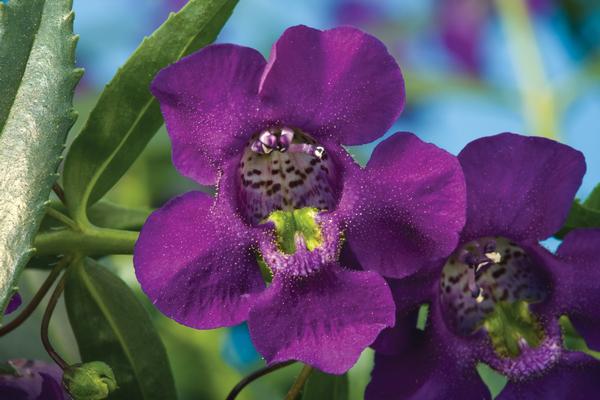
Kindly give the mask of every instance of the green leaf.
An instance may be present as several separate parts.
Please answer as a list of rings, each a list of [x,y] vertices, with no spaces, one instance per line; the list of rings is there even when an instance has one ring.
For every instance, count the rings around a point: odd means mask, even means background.
[[[348,378],[347,374],[339,375],[331,375],[315,369],[311,374],[304,388],[303,393],[302,400],[320,400],[324,399],[333,400],[348,400]]]
[[[579,228],[596,228],[600,227],[600,186],[599,184],[582,204],[578,199],[574,201],[565,223],[559,232],[555,234],[556,237],[561,239],[572,230]]]
[[[101,198],[120,178],[128,169],[163,123],[158,103],[150,93],[149,88],[152,80],[159,71],[184,56],[212,42],[232,12],[238,0],[191,0],[180,12],[171,15],[163,25],[149,37],[145,39],[104,90],[81,132],[72,145],[67,155],[64,172],[64,186],[71,215],[77,222],[84,223],[88,221],[86,213],[87,208]]]
[[[56,172],[67,134],[76,117],[72,105],[73,90],[83,71],[74,68],[74,54],[77,38],[72,34],[73,16],[70,0],[12,0],[7,4],[0,3],[0,154],[0,268],[0,310],[3,310],[21,271],[33,253],[32,241],[40,223],[51,188],[57,177]]]
[[[110,399],[176,399],[173,379],[165,349],[157,333],[147,312],[130,289],[123,281],[94,261],[88,259],[71,266],[67,272],[65,298],[69,319],[76,337],[83,362],[102,361],[109,365],[114,371],[119,388],[111,395]]]
[[[508,380],[505,376],[491,368],[490,366],[484,363],[478,363],[476,368],[479,375],[482,380],[488,388],[493,400],[500,394],[507,384]]]

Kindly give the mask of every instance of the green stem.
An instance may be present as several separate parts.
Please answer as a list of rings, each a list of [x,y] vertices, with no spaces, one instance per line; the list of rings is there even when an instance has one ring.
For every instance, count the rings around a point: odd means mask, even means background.
[[[76,231],[80,229],[79,228],[75,222],[70,218],[68,216],[57,210],[51,206],[49,206],[46,210],[46,214],[51,217],[60,222],[71,229]]]
[[[254,381],[270,373],[287,366],[291,365],[295,363],[295,361],[288,361],[279,363],[266,367],[260,369],[254,372],[241,380],[231,391],[225,400],[235,400],[238,394],[248,385]]]
[[[112,254],[133,254],[133,249],[139,234],[138,232],[92,227],[79,232],[68,229],[40,233],[35,239],[34,246],[38,255],[75,254],[94,256]]]
[[[553,139],[558,139],[558,128],[556,106],[552,88],[546,80],[545,70],[526,3],[522,0],[496,0],[495,2],[501,22],[504,26],[508,41],[509,50],[521,93],[525,117],[533,134],[547,137]]]
[[[297,399],[313,369],[311,366],[305,365],[296,379],[294,383],[285,397],[285,400],[295,400]]]
[[[66,273],[64,274],[54,290],[44,313],[41,326],[41,335],[42,343],[47,352],[54,361],[58,365],[64,370],[68,368],[69,364],[57,353],[51,344],[49,339],[48,332],[50,320],[59,299],[64,289]]]
[[[4,336],[12,331],[22,324],[35,310],[45,296],[52,285],[61,272],[71,260],[69,258],[65,257],[56,264],[30,302],[17,317],[0,329],[0,337]]]

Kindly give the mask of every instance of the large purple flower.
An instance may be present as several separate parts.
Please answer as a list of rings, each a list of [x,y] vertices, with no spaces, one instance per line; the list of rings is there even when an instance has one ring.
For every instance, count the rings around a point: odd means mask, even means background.
[[[164,314],[186,325],[201,329],[235,325],[247,319],[253,343],[268,362],[296,359],[333,373],[345,372],[383,328],[394,324],[394,307],[389,288],[380,274],[397,277],[453,250],[464,222],[465,200],[464,180],[457,159],[409,134],[398,134],[379,145],[365,170],[358,167],[341,145],[366,143],[382,135],[396,119],[404,104],[404,88],[400,69],[378,40],[350,27],[321,31],[300,26],[288,29],[275,44],[268,63],[257,51],[233,45],[212,45],[163,70],[155,79],[152,90],[159,99],[173,145],[173,162],[180,172],[204,184],[217,183],[217,197],[194,191],[178,197],[153,214],[144,225],[134,253],[135,271],[145,293]],[[349,254],[359,261],[370,260],[371,271],[354,271],[338,259],[344,239],[350,246]],[[267,289],[263,275],[273,276]],[[406,263],[404,270],[395,264]]]
[[[56,364],[47,364],[43,362],[20,359],[8,361],[8,366],[13,371],[3,371],[0,375],[0,399],[15,400],[66,400],[70,398],[64,390],[61,383],[62,379],[62,371]]]
[[[505,375],[510,381],[498,399],[593,399],[600,389],[600,363],[585,354],[564,349],[558,318],[566,314],[592,347],[600,348],[600,330],[598,307],[600,296],[597,286],[600,276],[600,230],[576,230],[566,237],[555,256],[537,243],[561,228],[585,171],[585,162],[581,153],[551,140],[506,133],[473,141],[458,155],[467,181],[467,220],[458,246],[451,256],[391,285],[397,307],[397,320],[406,322],[383,332],[373,346],[377,351],[372,380],[366,391],[367,399],[412,399],[489,398],[490,394],[476,372],[476,363],[483,362]],[[415,311],[421,303],[429,303],[428,323],[423,331],[415,328]]]

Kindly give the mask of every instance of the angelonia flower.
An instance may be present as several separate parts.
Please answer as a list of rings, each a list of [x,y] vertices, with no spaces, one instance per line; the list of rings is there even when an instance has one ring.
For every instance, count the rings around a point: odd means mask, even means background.
[[[56,364],[52,363],[48,364],[40,361],[36,361],[21,359],[15,359],[9,361],[3,366],[0,372],[0,399],[21,400],[66,400],[70,398],[64,390],[61,383],[62,377],[62,371]]]
[[[22,299],[19,293],[15,292],[11,297],[6,307],[4,314],[6,315],[10,314],[18,309],[22,303]]]
[[[187,326],[204,329],[235,325],[247,320],[251,338],[258,351],[270,363],[292,359],[302,361],[329,373],[343,373],[353,365],[363,349],[373,342],[381,330],[394,324],[395,309],[390,290],[382,276],[400,277],[452,252],[464,221],[466,196],[462,172],[456,158],[408,133],[398,133],[379,145],[365,169],[358,167],[342,146],[369,143],[386,132],[401,112],[404,102],[404,84],[400,69],[379,40],[358,30],[348,27],[321,31],[302,26],[288,28],[274,45],[269,60],[253,49],[227,44],[211,45],[159,72],[151,89],[158,98],[172,144],[174,166],[183,174],[204,185],[217,185],[216,197],[200,192],[190,192],[174,199],[148,217],[134,251],[135,272],[144,292],[165,315]],[[369,260],[370,269],[358,270],[340,260],[342,246],[349,259],[362,263]]]
[[[582,153],[567,146],[547,139],[506,133],[476,140],[467,145],[459,155],[467,186],[467,219],[458,245],[450,256],[391,285],[397,307],[397,326],[384,331],[373,346],[376,350],[375,365],[366,394],[366,399],[490,399],[490,394],[475,369],[479,362],[485,363],[508,378],[508,383],[497,399],[588,399],[596,397],[600,386],[600,362],[583,353],[570,351],[564,347],[558,318],[566,314],[592,348],[600,349],[600,326],[597,321],[600,299],[597,283],[600,278],[600,230],[577,230],[568,234],[555,255],[538,244],[559,230],[564,222],[585,171],[585,162]],[[429,303],[429,314],[424,330],[415,328],[416,311],[422,303]]]

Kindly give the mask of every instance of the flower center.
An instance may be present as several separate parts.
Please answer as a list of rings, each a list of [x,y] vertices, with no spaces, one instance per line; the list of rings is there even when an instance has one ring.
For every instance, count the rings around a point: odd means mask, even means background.
[[[510,304],[518,302],[534,303],[543,301],[546,296],[546,281],[527,254],[515,244],[504,238],[483,238],[465,244],[450,257],[443,269],[441,279],[441,299],[444,318],[449,328],[459,335],[469,335],[482,328],[487,317],[496,311],[498,304]]]
[[[324,148],[308,135],[300,130],[285,127],[281,128],[270,128],[254,135],[244,150],[239,166],[238,176],[239,180],[239,210],[251,225],[261,224],[274,210],[282,210],[286,211],[308,207],[312,207],[320,210],[331,209],[337,204],[335,177],[337,169]]]

